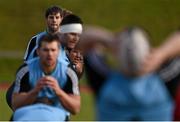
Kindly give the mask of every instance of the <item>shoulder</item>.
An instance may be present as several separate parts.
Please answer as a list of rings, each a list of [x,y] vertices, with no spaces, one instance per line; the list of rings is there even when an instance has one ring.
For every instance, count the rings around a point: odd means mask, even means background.
[[[67,75],[73,83],[76,83],[74,84],[78,83],[79,80],[77,74],[71,67],[67,67]]]
[[[69,86],[65,88],[68,89],[70,89],[68,90],[67,91],[71,90],[69,91],[72,91],[69,93],[72,93],[76,95],[80,95],[79,86],[79,80],[77,75],[74,70],[72,70],[69,66],[67,69],[68,83],[66,84],[71,84],[66,86]]]
[[[38,33],[35,35],[31,37],[34,38],[47,33],[46,31],[43,31]]]
[[[27,66],[28,68],[27,63],[23,63],[22,66],[21,64],[16,73],[16,74],[21,71],[27,68]]]
[[[29,70],[28,65],[25,63],[21,65],[18,69],[16,73],[16,80],[19,79],[19,80],[23,78],[27,73],[28,75]]]
[[[35,58],[29,60],[25,62],[27,64],[25,65],[30,65],[38,61],[39,59],[39,57],[35,57]]]
[[[36,42],[39,37],[44,34],[45,34],[45,32],[41,32],[37,34],[33,36],[32,36],[28,44],[28,46],[30,49],[31,51],[33,47],[34,48],[36,46]]]
[[[39,33],[35,36],[37,37],[41,36],[45,34],[48,34],[46,33],[48,32],[44,31]]]
[[[29,72],[30,68],[31,67],[32,67],[37,64],[38,60],[39,62],[39,57],[35,57],[37,58],[34,58],[25,62],[18,68],[17,73],[20,72]],[[37,68],[36,66],[35,68]]]
[[[29,72],[37,72],[39,68],[39,57],[34,57],[36,58],[31,59],[26,62]]]
[[[37,33],[37,34],[32,36],[30,41],[35,40],[39,37],[47,33],[46,31],[42,31],[44,32]]]
[[[58,66],[61,70],[61,68],[66,69],[67,69],[68,65],[64,62],[66,61],[64,61],[57,59],[57,68]]]

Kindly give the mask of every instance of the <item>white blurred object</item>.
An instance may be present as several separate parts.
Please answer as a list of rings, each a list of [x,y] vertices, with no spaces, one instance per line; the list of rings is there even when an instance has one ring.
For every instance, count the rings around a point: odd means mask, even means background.
[[[122,71],[127,74],[128,72],[128,75],[132,75],[133,76],[138,74],[140,70],[142,62],[149,52],[150,48],[149,42],[149,38],[148,35],[143,29],[136,27],[132,28],[129,28],[124,31],[119,35],[118,40],[120,42],[118,46],[118,58],[120,62],[120,66]]]

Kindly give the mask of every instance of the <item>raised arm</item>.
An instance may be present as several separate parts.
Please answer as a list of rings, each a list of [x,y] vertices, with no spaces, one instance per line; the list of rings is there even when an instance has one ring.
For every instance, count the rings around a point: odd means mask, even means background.
[[[83,32],[80,38],[80,40],[77,47],[79,49],[83,52],[81,53],[85,53],[89,50],[95,47],[95,46],[99,44],[109,48],[109,47],[112,43],[112,41],[114,37],[113,33],[110,31],[102,27],[90,26],[86,26],[83,30]]]
[[[142,73],[146,73],[155,71],[156,70],[166,61],[180,55],[180,32],[178,31],[173,33],[165,40],[165,41],[162,45],[156,48],[152,49],[151,53],[149,54],[143,63],[142,69]]]

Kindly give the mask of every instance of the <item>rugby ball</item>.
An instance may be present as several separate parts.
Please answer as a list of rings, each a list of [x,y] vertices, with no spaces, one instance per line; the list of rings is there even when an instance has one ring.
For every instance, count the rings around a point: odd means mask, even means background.
[[[120,64],[121,70],[126,73],[130,75],[134,75],[139,74],[140,69],[142,64],[142,62],[145,58],[149,52],[150,51],[149,38],[148,34],[143,29],[136,27],[132,27],[134,28],[129,28],[121,32],[120,37],[118,38],[120,42],[118,46],[118,57]]]

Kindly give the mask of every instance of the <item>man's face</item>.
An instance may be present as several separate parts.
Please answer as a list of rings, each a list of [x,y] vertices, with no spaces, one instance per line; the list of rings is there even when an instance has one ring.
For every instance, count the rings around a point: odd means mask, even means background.
[[[54,41],[49,43],[47,42],[42,42],[42,43],[41,47],[37,50],[37,52],[40,58],[40,60],[43,66],[48,67],[54,67],[56,64],[57,59],[59,52],[59,47],[58,42]]]
[[[53,13],[55,14],[50,14],[46,19],[46,21],[48,29],[51,33],[55,33],[55,32],[59,31],[60,24],[63,18],[61,17],[60,13],[55,13],[57,14]]]
[[[68,49],[74,49],[77,44],[78,43],[80,38],[80,34],[76,33],[66,33],[64,34],[66,46]]]

